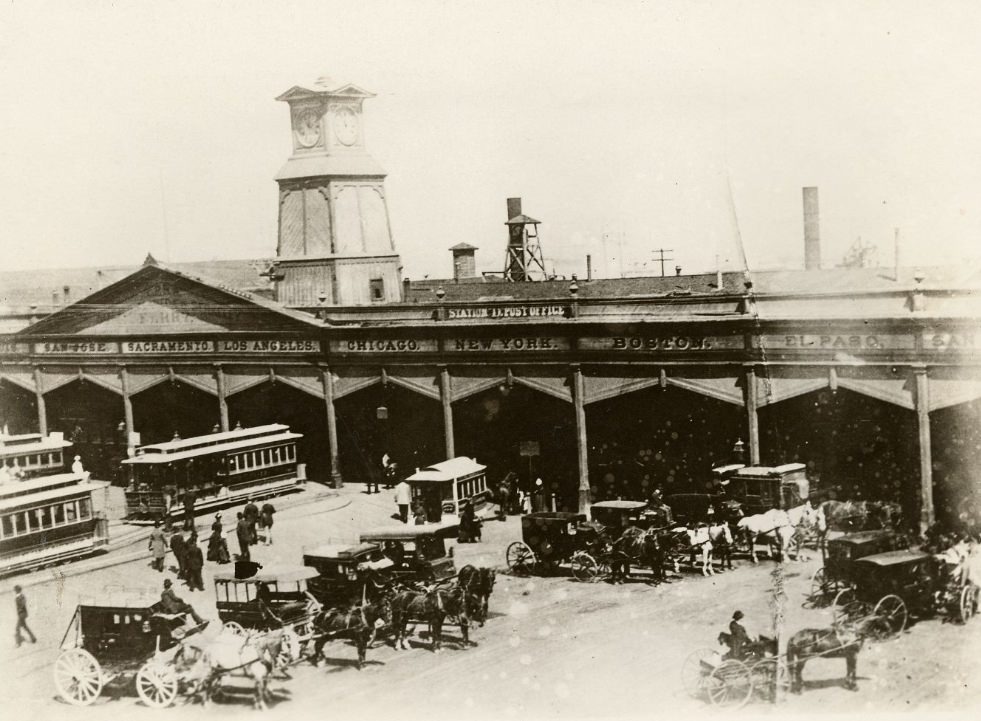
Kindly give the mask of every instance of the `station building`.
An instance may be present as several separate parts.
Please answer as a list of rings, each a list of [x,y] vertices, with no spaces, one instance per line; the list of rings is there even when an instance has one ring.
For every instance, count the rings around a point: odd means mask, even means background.
[[[279,421],[304,434],[300,450],[312,480],[336,484],[377,476],[386,453],[406,471],[461,454],[487,464],[492,480],[513,471],[524,485],[542,477],[558,508],[575,509],[601,498],[646,498],[653,488],[697,491],[709,481],[709,470],[743,453],[748,464],[807,463],[813,486],[848,498],[896,500],[922,525],[977,505],[981,445],[981,268],[820,268],[818,239],[808,233],[805,270],[732,272],[645,278],[532,280],[537,222],[509,205],[505,278],[476,277],[472,245],[453,246],[453,278],[420,282],[403,280],[388,218],[383,171],[365,149],[362,130],[363,88],[320,81],[279,96],[289,107],[294,151],[276,178],[280,202],[278,247],[271,262],[229,261],[168,267],[151,258],[131,272],[74,271],[71,301],[47,313],[36,280],[16,289],[14,274],[0,275],[0,293],[6,306],[0,340],[0,422],[10,433],[64,431],[95,475],[120,481],[119,461],[138,444]]]

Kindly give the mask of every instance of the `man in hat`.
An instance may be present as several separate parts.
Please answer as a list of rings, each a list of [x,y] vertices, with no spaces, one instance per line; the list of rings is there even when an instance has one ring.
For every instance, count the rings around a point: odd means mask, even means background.
[[[84,473],[84,468],[80,457],[81,456],[77,455],[74,457],[74,461],[71,468],[72,473],[76,474],[80,474]]]
[[[744,627],[739,621],[744,617],[742,611],[736,610],[729,625],[730,636],[731,658],[738,659],[742,657],[745,646],[753,642]]]
[[[190,591],[198,590],[205,591],[202,576],[202,571],[204,563],[204,557],[201,549],[198,543],[198,537],[196,532],[192,532],[185,549],[185,575]]]
[[[395,501],[398,507],[399,517],[402,523],[408,523],[408,513],[411,500],[411,486],[403,479],[395,488]]]
[[[257,543],[258,538],[256,525],[259,517],[259,508],[255,503],[253,497],[249,495],[248,502],[243,510],[245,520],[247,521],[250,537],[250,542],[253,544]]]
[[[151,565],[154,569],[161,573],[164,569],[164,561],[167,550],[167,544],[164,532],[160,525],[160,520],[154,521],[154,529],[150,532],[148,550],[152,553],[153,559]]]
[[[250,551],[249,547],[252,539],[251,530],[248,522],[245,518],[243,512],[238,512],[237,519],[236,533],[238,542],[240,549],[239,560],[250,561]]]
[[[183,613],[189,614],[198,626],[206,622],[196,612],[192,607],[177,596],[172,588],[172,581],[166,578],[163,583],[164,590],[161,595],[161,603],[165,612],[172,614]]]
[[[177,576],[181,579],[187,579],[186,568],[186,543],[182,530],[178,530],[171,536],[170,543],[170,548],[177,564],[178,572]]]

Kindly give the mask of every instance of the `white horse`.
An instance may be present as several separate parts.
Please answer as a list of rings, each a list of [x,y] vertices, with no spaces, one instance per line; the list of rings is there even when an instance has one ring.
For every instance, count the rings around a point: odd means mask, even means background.
[[[710,575],[714,575],[713,559],[712,556],[713,546],[709,528],[703,524],[699,524],[695,529],[687,529],[687,532],[690,545],[693,556],[696,551],[700,552],[701,558],[701,571],[703,576]]]
[[[301,652],[299,638],[290,628],[259,634],[240,635],[233,632],[224,631],[210,642],[200,647],[201,652],[200,667],[197,675],[201,678],[199,688],[203,704],[207,708],[213,696],[220,688],[222,677],[235,673],[251,678],[255,685],[254,706],[258,709],[266,709],[268,698],[268,680],[273,670],[287,659],[298,659]]]
[[[789,559],[791,548],[798,537],[796,528],[812,523],[813,510],[809,502],[788,511],[780,509],[772,509],[762,514],[744,517],[738,521],[737,526],[740,533],[748,542],[753,563],[757,563],[756,545],[757,539],[764,538],[770,547],[771,559],[775,547],[782,559]],[[800,544],[798,540],[794,558],[800,559]]]

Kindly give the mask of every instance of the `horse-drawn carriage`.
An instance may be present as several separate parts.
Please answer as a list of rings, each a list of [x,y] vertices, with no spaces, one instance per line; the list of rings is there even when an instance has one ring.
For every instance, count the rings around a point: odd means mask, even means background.
[[[185,624],[185,614],[167,614],[159,603],[131,596],[109,599],[98,605],[78,605],[60,645],[62,651],[54,664],[54,682],[60,696],[69,704],[82,706],[94,703],[105,685],[119,678],[135,678],[135,686],[140,699],[149,706],[161,708],[170,705],[178,694],[188,692],[188,684],[178,655],[186,639],[204,627]]]
[[[920,551],[903,549],[867,556],[854,561],[853,585],[840,591],[834,601],[835,623],[846,625],[871,621],[873,637],[886,638],[902,632],[911,616],[920,617],[942,614],[963,624],[977,613],[979,598],[979,586],[966,574],[952,569],[938,556]]]
[[[800,506],[809,498],[809,483],[806,476],[806,466],[801,463],[791,463],[773,467],[752,466],[738,469],[729,478],[726,497],[741,504],[743,513],[747,515],[760,514],[772,509],[788,510]]]
[[[303,565],[316,569],[318,576],[308,581],[308,590],[322,603],[329,608],[352,604],[364,599],[365,594],[365,584],[372,583],[383,586],[391,576],[390,570],[394,567],[393,560],[384,554],[380,545],[375,543],[342,544],[327,544],[305,550],[303,556]]]
[[[905,535],[891,530],[880,529],[847,534],[828,540],[822,549],[824,553],[823,565],[814,572],[811,582],[811,593],[809,599],[812,603],[820,603],[830,601],[839,591],[854,584],[856,566],[855,562],[861,558],[884,552],[908,548],[909,540]]]
[[[522,516],[522,540],[511,543],[506,550],[506,561],[509,571],[516,575],[527,575],[533,572],[545,574],[553,572],[563,563],[572,562],[577,553],[595,551],[602,529],[599,524],[586,522],[586,515],[568,512],[538,512]]]
[[[731,648],[727,654],[718,649],[700,649],[692,652],[682,664],[682,680],[688,694],[693,697],[707,699],[713,706],[739,708],[755,696],[763,700],[772,701],[779,686],[789,685],[786,663],[777,653],[777,641],[762,636],[758,641],[747,644],[737,653]],[[719,638],[721,643],[728,634],[722,633]]]
[[[245,578],[233,571],[217,571],[214,576],[218,616],[226,629],[241,634],[247,629],[266,630],[290,628],[301,637],[309,633],[310,623],[323,605],[307,590],[307,582],[318,577],[318,570],[306,566],[283,565],[266,567]]]
[[[392,579],[401,583],[430,582],[452,577],[456,572],[451,548],[447,550],[446,539],[457,537],[459,526],[454,516],[439,523],[415,525],[396,524],[372,529],[359,534],[360,544],[373,544],[381,547],[382,554],[390,560],[392,565],[386,568],[385,573]]]

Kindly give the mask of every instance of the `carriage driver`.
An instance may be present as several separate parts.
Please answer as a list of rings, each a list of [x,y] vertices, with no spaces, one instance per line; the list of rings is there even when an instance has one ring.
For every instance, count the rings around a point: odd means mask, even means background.
[[[744,648],[753,642],[743,625],[739,622],[744,616],[741,610],[736,610],[729,625],[730,637],[729,641],[730,649],[730,657],[736,659],[741,658],[744,652]]]
[[[166,578],[163,582],[164,589],[161,595],[161,604],[165,612],[172,614],[178,614],[185,613],[189,614],[197,625],[207,624],[207,622],[199,616],[193,608],[177,596],[172,588],[172,581]]]

